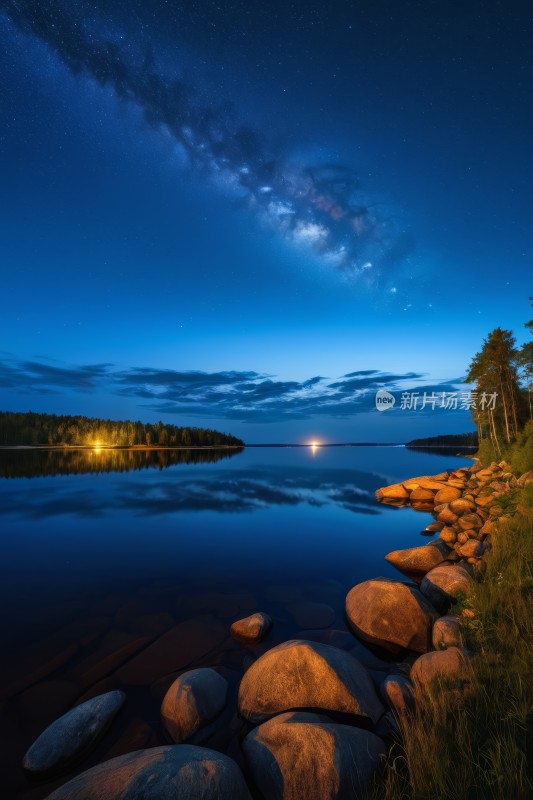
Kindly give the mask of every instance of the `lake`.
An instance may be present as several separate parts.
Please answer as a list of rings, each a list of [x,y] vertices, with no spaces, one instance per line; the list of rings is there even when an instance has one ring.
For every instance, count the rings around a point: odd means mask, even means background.
[[[234,690],[245,667],[265,649],[288,638],[304,636],[348,647],[357,645],[344,623],[343,606],[346,593],[357,582],[380,575],[402,577],[383,558],[390,550],[426,543],[420,532],[432,518],[430,514],[378,505],[373,494],[378,487],[418,475],[436,473],[470,463],[456,456],[415,451],[400,447],[260,447],[228,452],[0,451],[0,519],[2,543],[0,605],[3,649],[0,701],[1,767],[9,797],[43,798],[66,778],[37,782],[27,779],[18,765],[27,747],[52,720],[79,700],[113,688],[124,688],[129,702],[102,744],[75,772],[111,755],[166,742],[159,721],[159,704],[173,677],[186,668],[215,665],[227,676]],[[230,622],[257,610],[269,612],[275,621],[267,642],[250,649],[229,638]],[[234,714],[226,719],[225,730],[212,732],[204,742],[236,757],[243,724]],[[361,645],[362,657],[379,670],[378,655]]]

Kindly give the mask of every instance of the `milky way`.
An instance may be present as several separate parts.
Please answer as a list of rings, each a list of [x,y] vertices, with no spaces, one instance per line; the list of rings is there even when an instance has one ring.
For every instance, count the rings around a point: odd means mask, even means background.
[[[153,54],[157,42],[147,40],[142,31],[125,41],[111,32],[114,20],[95,18],[93,9],[77,4],[77,8],[51,0],[36,3],[31,0],[0,0],[0,5],[20,30],[44,40],[74,74],[88,76],[103,86],[111,87],[121,101],[131,103],[141,110],[149,128],[170,134],[188,167],[225,189],[254,212],[265,223],[294,244],[318,254],[327,264],[347,277],[375,285],[406,257],[411,245],[410,238],[390,212],[370,200],[352,169],[340,164],[297,165],[273,148],[258,129],[240,124],[231,103],[205,104],[189,83],[168,76]]]

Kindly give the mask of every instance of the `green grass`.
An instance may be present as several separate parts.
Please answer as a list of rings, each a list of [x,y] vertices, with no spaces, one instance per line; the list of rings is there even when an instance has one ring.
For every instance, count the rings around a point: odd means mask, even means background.
[[[417,713],[399,720],[403,736],[402,744],[391,751],[391,767],[375,783],[373,800],[512,800],[533,797],[533,783],[526,761],[528,723],[531,749],[533,733],[533,514],[533,485],[529,485],[513,499],[519,506],[518,514],[501,526],[492,538],[492,548],[486,557],[486,569],[483,578],[476,582],[471,596],[460,598],[457,608],[464,613],[466,646],[473,652],[473,673],[470,691],[463,700],[448,686],[436,683],[424,692],[417,690]]]
[[[533,420],[529,420],[526,424],[513,443],[509,444],[501,442],[499,451],[497,451],[489,440],[481,441],[477,454],[484,468],[494,461],[499,462],[503,460],[510,464],[511,469],[516,476],[519,476],[532,468],[533,462]]]

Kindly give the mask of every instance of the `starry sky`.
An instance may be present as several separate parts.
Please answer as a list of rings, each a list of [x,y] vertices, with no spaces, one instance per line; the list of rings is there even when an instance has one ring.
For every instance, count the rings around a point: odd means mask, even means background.
[[[0,253],[2,301],[0,320],[0,407],[209,426],[234,433],[249,442],[392,441],[472,429],[467,411],[376,411],[375,391],[454,392],[485,335],[498,325],[512,329],[522,343],[529,309],[532,244],[533,24],[528,4],[514,0],[421,0],[182,2],[175,0],[0,0]]]

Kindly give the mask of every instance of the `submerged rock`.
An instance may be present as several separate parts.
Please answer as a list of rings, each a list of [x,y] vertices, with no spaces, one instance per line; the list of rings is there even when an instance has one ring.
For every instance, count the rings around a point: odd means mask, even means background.
[[[351,589],[346,598],[346,613],[350,624],[358,636],[395,653],[403,649],[410,649],[420,653],[426,652],[430,647],[431,629],[433,622],[438,616],[436,611],[419,590],[404,583],[386,578],[376,578],[357,585]]]
[[[49,795],[47,800],[178,800],[252,800],[238,765],[227,756],[209,749],[190,745],[174,745],[141,750],[108,760],[79,775]]]
[[[262,640],[267,634],[272,626],[272,620],[270,616],[263,612],[257,612],[232,624],[230,630],[231,635],[239,641],[246,643],[256,643]]]
[[[174,742],[178,744],[184,742],[203,726],[215,718],[221,712],[225,705],[228,691],[228,683],[221,675],[211,668],[199,668],[184,673],[177,678],[167,690],[161,706],[161,715],[164,726]]]
[[[263,796],[269,800],[352,800],[369,797],[373,775],[386,753],[382,740],[372,733],[349,726],[335,723],[321,715],[299,712],[280,715],[254,729],[244,740],[243,749],[252,775]]]
[[[126,700],[126,695],[120,691],[113,691],[93,698],[72,709],[54,722],[42,733],[25,754],[22,765],[25,770],[40,774],[59,770],[71,763],[93,747],[104,733]]]
[[[369,674],[354,656],[332,646],[304,640],[291,640],[269,650],[250,666],[241,681],[239,692],[239,713],[250,722],[260,723],[284,711],[309,708],[368,717],[374,724],[384,711]]]

